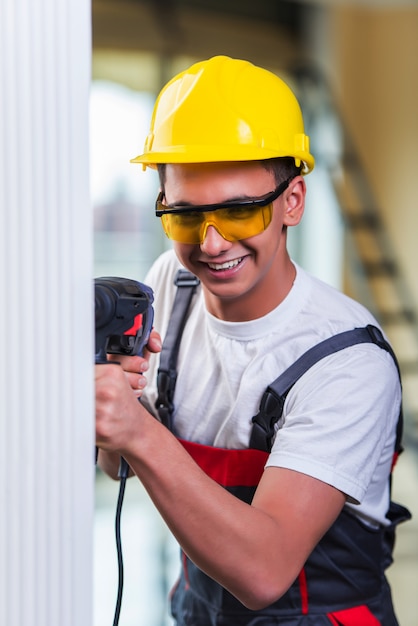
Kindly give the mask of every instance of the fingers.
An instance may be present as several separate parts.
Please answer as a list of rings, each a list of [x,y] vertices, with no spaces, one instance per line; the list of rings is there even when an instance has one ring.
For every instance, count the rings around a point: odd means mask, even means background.
[[[147,352],[157,353],[161,351],[162,346],[162,342],[160,334],[154,329],[152,329],[150,334],[146,348]]]
[[[147,384],[147,378],[141,374],[131,374],[127,373],[127,377],[133,391],[137,397],[141,397],[142,394]],[[148,366],[147,362],[144,363]]]
[[[128,373],[144,373],[148,368],[148,364],[145,358],[141,356],[134,356],[112,355],[108,355],[109,362],[115,362],[119,363],[124,371]]]
[[[130,357],[119,355],[109,355],[109,362],[113,363],[117,362],[121,367],[125,373],[131,387],[137,397],[141,396],[143,391],[147,384],[147,379],[143,375],[149,368],[148,361],[143,357],[136,356],[134,357]]]
[[[118,363],[125,373],[131,387],[137,397],[140,397],[147,384],[147,379],[143,375],[148,371],[149,367],[148,361],[151,353],[157,353],[161,351],[162,344],[160,335],[157,331],[153,329],[150,334],[149,340],[143,356],[126,356],[118,354],[109,354],[108,359],[110,363]]]

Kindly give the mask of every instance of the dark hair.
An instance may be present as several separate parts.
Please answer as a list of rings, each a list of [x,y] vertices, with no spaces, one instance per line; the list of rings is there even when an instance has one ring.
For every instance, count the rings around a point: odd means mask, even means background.
[[[296,166],[294,157],[276,157],[276,158],[261,160],[260,163],[262,167],[273,174],[277,185],[284,181],[284,180],[291,179],[301,174],[302,168],[302,163],[300,166]]]
[[[277,185],[286,179],[293,178],[301,174],[302,164],[300,166],[296,166],[294,157],[276,157],[276,158],[261,160],[259,162],[262,167],[273,174]],[[157,164],[157,168],[159,176],[161,188],[164,189],[166,174],[166,164]]]
[[[159,177],[161,189],[164,190],[165,186],[166,174],[166,165],[165,163],[163,164],[157,164],[157,169]]]

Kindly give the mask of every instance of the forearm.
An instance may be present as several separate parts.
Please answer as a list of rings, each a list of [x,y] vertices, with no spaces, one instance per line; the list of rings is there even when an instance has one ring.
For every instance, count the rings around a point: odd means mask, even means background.
[[[285,592],[297,575],[302,564],[290,550],[290,542],[283,542],[283,536],[275,520],[265,513],[239,500],[209,478],[195,463],[180,444],[164,427],[154,421],[140,438],[122,452],[147,490],[158,509],[185,552],[194,563],[223,586],[250,608],[259,608],[270,603]],[[275,571],[271,568],[272,552],[277,555]]]

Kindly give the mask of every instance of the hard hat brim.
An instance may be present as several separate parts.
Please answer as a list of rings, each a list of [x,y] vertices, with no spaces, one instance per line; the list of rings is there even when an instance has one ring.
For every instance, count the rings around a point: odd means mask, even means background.
[[[299,159],[303,165],[303,175],[311,172],[314,167],[314,157],[308,152],[301,151],[298,153],[294,152],[290,155],[285,153],[281,154],[276,151],[261,148],[257,149],[252,146],[245,150],[245,146],[222,147],[222,159],[219,158],[219,146],[215,146],[211,147],[206,145],[201,147],[181,146],[177,145],[162,151],[153,151],[149,153],[144,153],[132,159],[130,163],[139,163],[146,167],[156,168],[157,164],[175,164],[198,163],[227,162],[254,161],[284,157],[289,157]]]

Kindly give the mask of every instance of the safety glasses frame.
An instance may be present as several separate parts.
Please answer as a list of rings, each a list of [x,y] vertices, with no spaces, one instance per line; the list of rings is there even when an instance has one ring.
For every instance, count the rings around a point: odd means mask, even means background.
[[[278,185],[275,190],[257,198],[251,198],[247,200],[232,201],[228,201],[221,203],[202,205],[175,205],[169,206],[163,204],[164,192],[160,191],[157,198],[155,206],[155,213],[158,218],[166,214],[185,214],[193,212],[213,212],[222,209],[251,209],[252,207],[257,208],[266,206],[278,198],[288,187],[293,177],[290,177]]]

